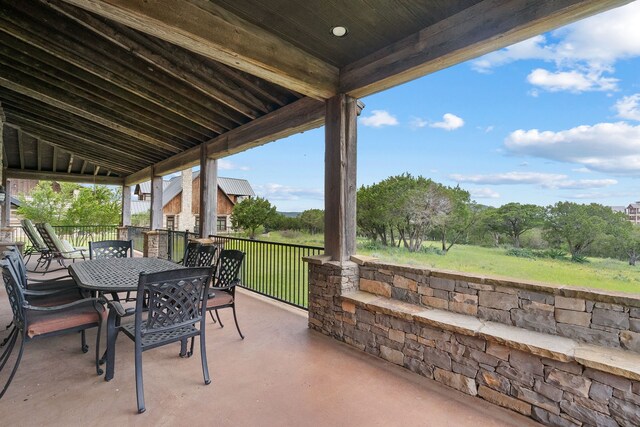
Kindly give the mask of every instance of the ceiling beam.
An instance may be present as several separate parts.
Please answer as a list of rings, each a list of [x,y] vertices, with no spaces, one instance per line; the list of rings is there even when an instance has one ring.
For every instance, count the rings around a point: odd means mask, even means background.
[[[324,122],[325,110],[325,103],[306,97],[252,121],[206,142],[207,154],[208,158],[221,158],[298,133],[322,126]],[[200,160],[200,145],[159,162],[154,165],[154,170],[157,175],[165,175],[197,165]],[[125,184],[130,186],[149,180],[150,168],[146,168],[140,171],[125,177]]]
[[[7,178],[20,179],[31,179],[55,181],[59,181],[74,182],[91,184],[122,185],[124,178],[112,176],[90,175],[73,174],[61,172],[55,172],[34,171],[15,169],[6,169]]]
[[[343,68],[340,74],[340,91],[359,98],[384,90],[510,45],[558,27],[630,2],[632,0],[565,0],[543,1],[515,0],[484,0],[452,16],[426,28],[400,41],[371,54]]]
[[[65,1],[102,16],[172,43],[211,59],[218,61],[289,89],[319,99],[326,99],[336,94],[338,87],[338,69],[328,64],[257,26],[250,23],[208,0],[157,0],[144,2],[133,0],[65,0]]]

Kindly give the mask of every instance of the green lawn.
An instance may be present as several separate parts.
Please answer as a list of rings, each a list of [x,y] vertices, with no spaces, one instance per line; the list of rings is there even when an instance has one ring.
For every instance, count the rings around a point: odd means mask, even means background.
[[[626,262],[611,259],[589,258],[589,263],[579,264],[564,260],[520,258],[506,255],[504,249],[462,245],[455,245],[446,256],[433,253],[410,253],[401,248],[366,249],[366,245],[359,245],[358,254],[374,256],[382,260],[401,264],[459,271],[548,283],[564,285],[572,285],[633,293],[640,293],[640,267],[629,266]]]
[[[403,248],[387,248],[369,249],[370,245],[364,240],[359,240],[357,253],[376,257],[383,261],[408,265],[467,272],[472,273],[564,285],[572,285],[640,294],[640,265],[636,267],[629,266],[627,262],[612,259],[590,258],[588,263],[580,264],[564,260],[520,258],[506,255],[506,250],[501,248],[489,248],[466,245],[455,245],[446,256],[433,253],[410,253]],[[272,232],[267,235],[260,236],[260,240],[265,240],[317,246],[323,246],[323,238],[322,234],[310,235],[302,233]],[[430,243],[436,248],[436,243]]]

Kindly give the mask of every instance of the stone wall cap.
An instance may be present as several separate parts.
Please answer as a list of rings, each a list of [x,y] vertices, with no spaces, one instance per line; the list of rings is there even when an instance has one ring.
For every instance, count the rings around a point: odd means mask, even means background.
[[[579,344],[575,350],[575,359],[578,363],[591,368],[638,381],[640,381],[640,355],[625,350],[609,348],[604,348],[597,346],[585,344]]]
[[[378,258],[370,256],[362,255],[352,255],[349,259],[359,265],[363,265],[367,263],[371,263],[375,262],[379,259]]]
[[[313,256],[306,256],[302,257],[303,262],[306,262],[310,264],[319,265],[323,265],[331,261],[331,256],[327,255],[315,255]]]

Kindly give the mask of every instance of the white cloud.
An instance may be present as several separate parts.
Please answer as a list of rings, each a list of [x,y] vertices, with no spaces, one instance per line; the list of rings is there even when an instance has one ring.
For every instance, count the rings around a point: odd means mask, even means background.
[[[560,174],[533,172],[507,172],[505,173],[468,175],[456,174],[450,175],[450,178],[458,182],[463,183],[499,185],[520,185],[524,184],[537,185],[543,188],[552,189],[586,189],[607,187],[618,183],[613,179],[587,180],[574,180],[568,179],[568,175]]]
[[[625,119],[631,120],[640,121],[640,92],[630,96],[626,96],[617,101],[614,107],[617,111],[618,117]]]
[[[505,147],[513,154],[533,156],[558,161],[576,163],[582,165],[590,170],[621,175],[633,175],[640,176],[640,125],[633,126],[623,122],[615,123],[600,123],[592,126],[584,125],[561,131],[518,130],[510,134],[505,140]]]
[[[576,168],[572,169],[573,172],[586,173],[591,173],[592,171],[585,167],[579,167],[581,168]]]
[[[430,127],[435,128],[440,128],[449,131],[454,130],[460,128],[464,125],[464,120],[461,118],[451,113],[447,113],[443,115],[443,119],[442,121],[429,124]]]
[[[268,183],[263,185],[258,185],[254,187],[255,190],[258,195],[272,201],[277,200],[288,201],[304,199],[308,199],[323,200],[323,190],[319,189],[312,189],[287,186],[275,183]]]
[[[500,194],[493,190],[489,188],[476,188],[478,189],[473,189],[469,190],[472,197],[475,198],[485,198],[495,199],[500,198]]]
[[[613,73],[615,63],[620,60],[640,56],[640,2],[633,2],[625,6],[576,22],[551,33],[551,37],[537,36],[506,48],[486,55],[472,62],[473,70],[486,73],[497,67],[519,60],[540,60],[554,63],[557,69],[552,72],[544,70],[548,75],[539,74],[536,78],[544,78],[545,83],[551,79],[560,80],[570,80],[572,84],[545,86],[540,88],[560,90],[565,86],[572,92],[581,92],[586,83],[592,82],[586,90],[614,90],[616,85],[616,80],[604,75]]]
[[[418,117],[413,117],[410,122],[410,127],[413,129],[421,128],[425,127],[430,123],[426,120],[422,119]]]
[[[365,126],[375,127],[392,126],[398,125],[398,121],[396,117],[391,115],[390,113],[384,110],[373,110],[370,116],[362,117],[360,118],[360,122]]]
[[[241,170],[245,171],[249,170],[249,167],[245,166],[240,166],[230,161],[222,159],[221,158],[218,162],[218,168],[222,170]]]
[[[603,76],[601,71],[589,71],[583,72],[575,70],[569,71],[560,71],[552,72],[539,68],[532,71],[527,77],[529,83],[551,92],[566,91],[577,93],[588,91],[608,91],[615,90],[618,79]],[[532,96],[536,97],[538,92],[532,93]]]

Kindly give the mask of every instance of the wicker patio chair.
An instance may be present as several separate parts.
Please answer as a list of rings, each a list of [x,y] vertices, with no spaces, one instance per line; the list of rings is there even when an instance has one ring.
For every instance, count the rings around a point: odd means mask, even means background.
[[[59,335],[79,331],[83,332],[87,329],[97,327],[95,364],[97,373],[101,375],[102,371],[99,366],[99,344],[100,330],[105,310],[100,300],[91,298],[87,299],[78,299],[67,303],[56,305],[35,305],[33,297],[23,289],[8,260],[1,260],[0,265],[8,298],[13,314],[13,321],[14,327],[10,333],[6,347],[0,357],[0,371],[7,367],[7,363],[10,359],[17,342],[20,338],[18,354],[15,362],[10,372],[9,377],[0,393],[0,399],[4,396],[14,377],[20,364],[24,351],[25,344],[35,339]],[[85,354],[88,350],[83,336],[82,350]]]
[[[191,241],[187,245],[181,264],[186,267],[194,267],[198,266],[198,261],[199,255],[198,250],[201,245],[199,242]]]
[[[39,253],[40,255],[36,262],[36,266],[33,270],[37,270],[40,266],[45,264],[51,256],[51,252],[38,232],[30,219],[23,219],[21,222],[22,227],[27,237],[30,242],[30,246],[25,251],[25,256],[27,256],[27,263],[33,254]]]
[[[67,241],[60,239],[49,223],[38,223],[36,227],[50,251],[52,256],[48,259],[44,272],[48,271],[52,261],[56,260],[63,268],[67,268],[64,262],[66,260],[71,260],[74,262],[78,259],[85,260],[85,248],[75,248]]]
[[[239,274],[241,266],[246,253],[236,250],[223,250],[220,254],[216,268],[216,272],[214,284],[208,293],[207,308],[211,317],[214,322],[213,311],[215,312],[218,322],[222,328],[224,326],[219,317],[218,310],[226,308],[232,308],[234,319],[237,330],[241,338],[245,339],[241,331],[238,324],[235,306],[235,287],[240,284]]]
[[[117,326],[109,322],[107,352],[107,365],[110,375],[114,372],[116,335],[120,330],[135,343],[135,355],[136,389],[138,410],[141,414],[145,409],[142,363],[142,352],[158,347],[191,338],[191,355],[194,347],[194,338],[199,335],[203,375],[205,384],[210,384],[206,354],[205,335],[205,307],[202,297],[207,294],[212,274],[212,268],[180,268],[180,269],[148,274],[141,273],[139,278],[135,308],[126,309],[117,301],[110,302],[110,316],[116,315],[120,318],[126,316],[135,315],[135,322]],[[146,312],[146,318],[142,317]]]

